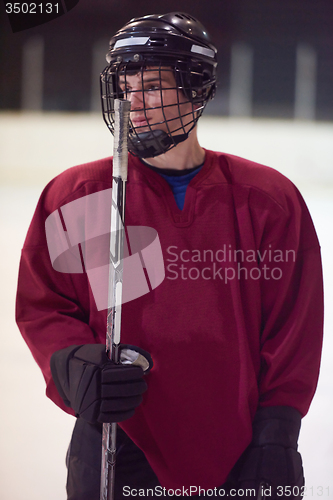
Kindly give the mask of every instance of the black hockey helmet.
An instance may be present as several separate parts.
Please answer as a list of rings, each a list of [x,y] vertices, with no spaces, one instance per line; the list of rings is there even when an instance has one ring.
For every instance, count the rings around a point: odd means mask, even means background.
[[[114,134],[114,99],[128,97],[133,92],[140,92],[142,106],[140,111],[146,122],[143,126],[137,126],[131,119],[129,139],[129,150],[134,154],[143,158],[153,157],[162,154],[186,139],[190,131],[194,128],[208,101],[214,97],[216,84],[217,51],[203,25],[189,14],[177,12],[160,15],[149,15],[132,19],[112,37],[107,58],[108,65],[101,74],[101,90],[103,117],[110,131]],[[167,109],[171,107],[163,102],[164,89],[162,83],[164,71],[172,72],[174,84],[167,86],[167,90],[177,90],[174,106],[178,106],[177,118],[168,116]],[[159,74],[160,87],[157,91],[159,99],[158,105],[150,106],[144,88],[144,74],[150,71]],[[140,75],[142,84],[140,89],[128,89],[126,78],[133,74]],[[160,110],[158,122],[151,122],[152,110]]]

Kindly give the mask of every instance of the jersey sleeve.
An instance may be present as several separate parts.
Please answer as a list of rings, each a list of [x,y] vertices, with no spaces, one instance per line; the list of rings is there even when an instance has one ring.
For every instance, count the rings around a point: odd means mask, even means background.
[[[261,366],[259,380],[259,406],[287,405],[295,408],[304,416],[307,412],[316,389],[319,372],[323,330],[323,286],[320,247],[309,212],[299,192],[293,186],[292,191],[286,198],[286,202],[275,208],[274,223],[266,221],[265,230],[261,236],[261,268],[263,275],[261,283],[262,324],[261,335]]]
[[[22,335],[28,346],[34,358],[41,369],[47,385],[46,393],[54,402],[68,413],[72,413],[71,409],[65,406],[57,391],[51,376],[50,363],[51,355],[56,351],[71,345],[98,343],[98,336],[90,320],[90,307],[89,284],[85,273],[74,273],[57,272],[52,266],[46,239],[45,228],[45,222],[47,218],[57,205],[52,189],[46,189],[43,194],[38,204],[26,238],[22,252],[19,270],[16,306],[16,320]]]

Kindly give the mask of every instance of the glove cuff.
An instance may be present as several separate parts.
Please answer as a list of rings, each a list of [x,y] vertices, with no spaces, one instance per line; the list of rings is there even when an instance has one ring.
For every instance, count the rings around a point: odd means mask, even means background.
[[[297,443],[301,425],[301,414],[294,408],[286,406],[275,406],[273,407],[266,407],[258,409],[253,422],[253,432],[252,445],[256,446],[273,445],[279,445],[288,448],[292,448],[297,450]]]
[[[69,371],[68,367],[70,359],[72,359],[75,354],[82,346],[73,345],[66,348],[56,351],[51,357],[50,361],[50,365],[52,377],[59,394],[62,398],[66,406],[71,407],[70,397],[69,376]]]

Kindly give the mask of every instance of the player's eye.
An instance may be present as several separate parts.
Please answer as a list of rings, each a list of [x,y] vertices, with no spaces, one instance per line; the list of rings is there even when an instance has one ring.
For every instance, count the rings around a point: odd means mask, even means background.
[[[149,84],[146,86],[145,87],[145,91],[159,91],[161,88],[160,84],[158,83],[154,84]]]

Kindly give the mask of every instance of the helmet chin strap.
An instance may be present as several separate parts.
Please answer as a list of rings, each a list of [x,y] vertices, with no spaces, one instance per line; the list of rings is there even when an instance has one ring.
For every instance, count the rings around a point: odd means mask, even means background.
[[[134,154],[142,158],[149,158],[157,156],[164,153],[169,149],[170,145],[178,144],[184,141],[188,138],[189,132],[173,136],[168,135],[164,130],[154,130],[153,131],[143,132],[135,135],[130,133],[129,138],[129,150]]]

